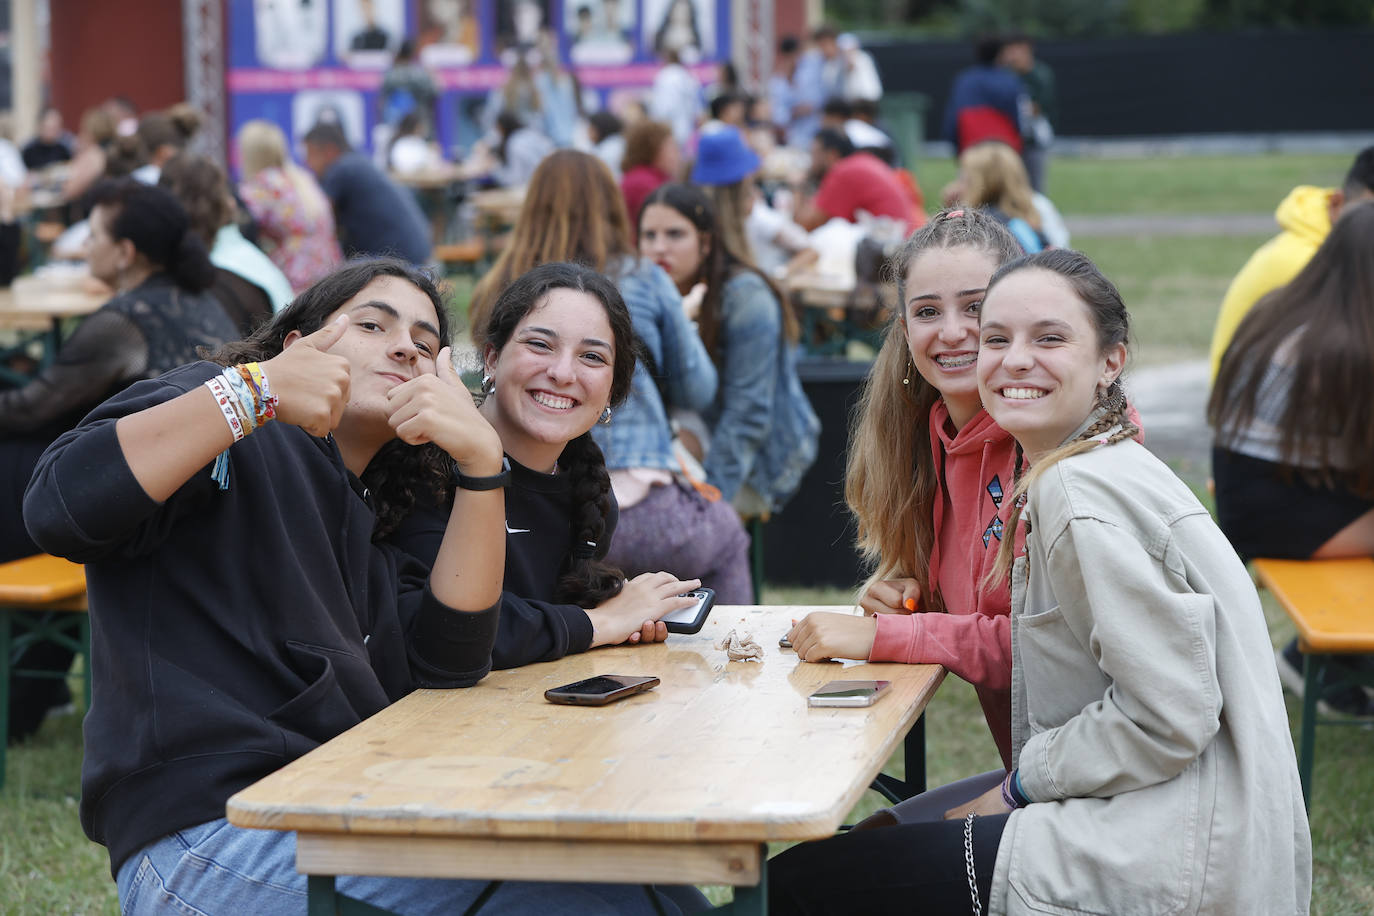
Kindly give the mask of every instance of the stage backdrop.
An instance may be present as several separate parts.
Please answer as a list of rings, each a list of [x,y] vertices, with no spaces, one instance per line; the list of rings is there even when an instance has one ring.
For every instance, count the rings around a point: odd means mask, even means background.
[[[322,118],[337,120],[355,147],[369,149],[379,116],[378,89],[402,39],[412,36],[442,89],[434,120],[438,140],[450,157],[464,153],[479,138],[478,115],[490,92],[503,86],[512,49],[534,47],[542,30],[552,30],[561,64],[575,74],[583,88],[584,107],[610,106],[613,110],[649,85],[658,68],[657,50],[675,47],[704,85],[714,81],[718,62],[729,57],[729,0],[228,0],[227,86],[231,137],[246,120],[264,118],[280,124],[300,153],[299,138]]]

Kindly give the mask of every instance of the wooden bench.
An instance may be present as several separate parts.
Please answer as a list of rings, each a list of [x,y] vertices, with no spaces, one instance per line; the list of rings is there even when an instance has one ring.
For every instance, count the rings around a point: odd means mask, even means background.
[[[443,265],[446,271],[455,272],[466,272],[475,276],[481,273],[488,260],[487,242],[484,238],[475,237],[466,240],[436,245],[433,254],[434,258]]]
[[[11,678],[16,675],[66,678],[66,672],[34,671],[12,667],[27,646],[43,640],[55,640],[83,657],[84,702],[89,709],[91,696],[89,619],[87,613],[84,566],[50,555],[36,555],[0,565],[0,788],[4,784],[6,769],[5,753],[7,744]],[[76,624],[76,635],[71,634],[73,620]]]
[[[1354,654],[1374,654],[1374,558],[1360,557],[1329,560],[1296,560],[1256,559],[1252,565],[1261,583],[1274,595],[1299,630],[1299,647],[1304,659],[1304,683],[1298,752],[1299,775],[1305,800],[1310,807],[1316,724],[1343,724],[1366,721],[1318,718],[1317,705],[1325,673],[1362,686],[1374,686],[1374,679],[1347,664],[1342,657]]]

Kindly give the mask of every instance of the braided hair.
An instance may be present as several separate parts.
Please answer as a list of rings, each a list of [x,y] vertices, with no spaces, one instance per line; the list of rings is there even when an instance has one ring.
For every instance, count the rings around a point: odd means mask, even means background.
[[[1044,455],[1023,475],[1022,450],[1019,441],[1016,447],[1016,468],[1011,496],[1013,507],[993,568],[988,575],[987,582],[1006,579],[1013,561],[1014,534],[1023,514],[1026,494],[1037,479],[1056,463],[1099,446],[1109,446],[1137,436],[1140,430],[1129,417],[1130,406],[1119,376],[1105,392],[1101,392],[1092,413],[1093,421],[1075,438]],[[987,287],[989,295],[999,282],[1017,271],[1034,268],[1049,271],[1064,279],[1086,307],[1096,334],[1100,354],[1117,345],[1129,346],[1129,316],[1119,291],[1086,255],[1069,249],[1050,249],[1006,263],[994,273]]]
[[[603,453],[587,430],[566,444],[558,462],[571,480],[570,530],[572,547],[562,565],[554,601],[592,609],[620,592],[624,583],[624,573],[596,558],[605,552],[606,524],[612,510],[611,484]],[[515,279],[496,299],[485,322],[473,330],[478,350],[500,352],[523,319],[555,290],[568,289],[590,294],[603,305],[612,332],[614,347],[610,406],[619,406],[629,394],[639,347],[627,307],[615,285],[600,273],[578,264],[556,262],[539,265]]]

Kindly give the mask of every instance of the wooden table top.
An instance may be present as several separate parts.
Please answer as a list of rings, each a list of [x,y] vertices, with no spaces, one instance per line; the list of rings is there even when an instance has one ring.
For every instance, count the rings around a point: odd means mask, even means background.
[[[35,275],[25,275],[15,279],[9,289],[0,289],[0,320],[8,324],[31,324],[34,320],[83,316],[95,311],[111,297],[109,293],[95,293],[79,279],[72,277],[47,277]]]
[[[558,842],[731,843],[820,838],[833,833],[914,723],[945,674],[938,665],[803,663],[777,643],[794,619],[814,610],[850,611],[846,608],[720,606],[697,635],[672,634],[665,644],[601,649],[519,669],[493,672],[472,689],[418,691],[228,800],[228,819],[239,826],[301,831],[302,839],[327,835],[471,838]],[[659,688],[604,707],[558,706],[543,700],[544,689],[607,673],[661,677]],[[815,687],[838,678],[888,679],[893,684],[873,707],[809,709],[805,698]],[[731,629],[752,634],[763,650],[763,661],[732,661],[713,645]]]

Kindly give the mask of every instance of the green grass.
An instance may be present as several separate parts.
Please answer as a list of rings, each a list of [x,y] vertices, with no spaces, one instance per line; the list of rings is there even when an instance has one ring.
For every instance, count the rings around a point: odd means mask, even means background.
[[[1131,314],[1134,345],[1133,359],[1137,365],[1152,365],[1206,357],[1219,306],[1230,281],[1254,250],[1269,237],[1264,235],[1099,237],[1076,236],[1072,245],[1085,253],[1117,284]]]
[[[1271,213],[1294,185],[1338,186],[1357,149],[1344,155],[1317,155],[1195,156],[1110,159],[1056,157],[1051,160],[1047,175],[1048,195],[1066,217],[1093,215]],[[922,159],[915,170],[929,209],[937,208],[940,189],[956,175],[953,159]]]
[[[118,903],[105,849],[84,838],[78,820],[81,750],[80,716],[67,715],[50,719],[28,743],[8,749],[7,780],[0,794],[0,889],[0,911],[8,914],[117,913]],[[80,696],[80,686],[73,681],[73,696]]]

